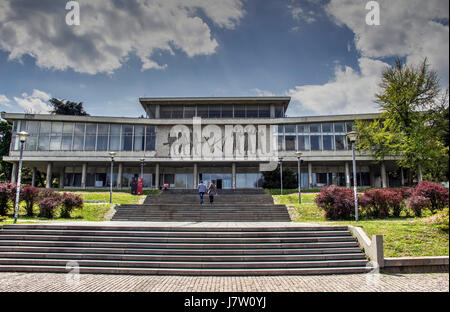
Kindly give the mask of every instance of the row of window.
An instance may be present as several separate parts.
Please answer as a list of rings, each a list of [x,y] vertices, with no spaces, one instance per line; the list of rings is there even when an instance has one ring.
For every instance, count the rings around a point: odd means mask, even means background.
[[[276,128],[277,134],[293,134],[316,133],[333,133],[344,134],[350,132],[354,130],[355,123],[350,121],[346,122],[342,122],[314,123],[309,124],[287,125],[280,125]]]
[[[278,135],[278,151],[325,151],[342,150],[349,149],[351,145],[347,144],[347,140],[346,135],[283,135],[285,136]]]
[[[155,150],[156,142],[156,126],[130,125],[90,123],[56,122],[34,121],[15,121],[13,125],[13,134],[11,144],[11,150],[20,150],[20,144],[16,133],[20,131],[26,131],[30,134],[25,144],[25,150],[31,151],[35,150],[42,151],[129,151],[151,151]]]
[[[174,105],[160,106],[160,118],[166,119],[189,118],[195,117],[210,118],[269,118],[271,117],[269,104],[255,104],[253,105],[249,104],[247,105]],[[275,105],[275,112],[273,117],[278,118],[284,117],[284,109],[283,105]]]

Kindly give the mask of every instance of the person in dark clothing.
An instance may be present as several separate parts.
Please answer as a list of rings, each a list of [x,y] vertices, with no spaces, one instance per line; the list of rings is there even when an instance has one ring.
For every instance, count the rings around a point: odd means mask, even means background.
[[[203,180],[200,180],[200,183],[197,188],[199,193],[200,199],[200,204],[203,204],[203,197],[205,192],[207,191],[206,186],[203,182]]]
[[[217,191],[215,186],[212,182],[209,187],[208,191],[210,202],[210,204],[213,204],[214,200],[214,197],[217,193]]]

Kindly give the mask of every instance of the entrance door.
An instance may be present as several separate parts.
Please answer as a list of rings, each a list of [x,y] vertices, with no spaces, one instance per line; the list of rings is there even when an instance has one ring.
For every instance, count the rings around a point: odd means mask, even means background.
[[[222,189],[222,179],[217,179],[216,188],[218,189]]]

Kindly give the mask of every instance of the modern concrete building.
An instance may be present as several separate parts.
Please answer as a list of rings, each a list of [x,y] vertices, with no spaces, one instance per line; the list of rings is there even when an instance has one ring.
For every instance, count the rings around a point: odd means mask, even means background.
[[[35,174],[37,170],[46,173],[46,187],[101,188],[108,187],[112,181],[114,188],[128,188],[133,177],[143,176],[145,188],[156,188],[168,183],[171,188],[194,188],[200,179],[214,182],[220,188],[243,188],[262,187],[262,171],[274,169],[282,156],[283,168],[288,167],[297,172],[296,151],[301,151],[303,161],[301,178],[302,188],[315,188],[333,184],[343,186],[352,186],[352,154],[345,134],[351,130],[355,120],[378,118],[378,114],[360,114],[306,117],[284,117],[291,97],[215,97],[211,98],[141,98],[140,102],[146,114],[146,118],[105,117],[2,113],[3,118],[13,123],[13,130],[10,153],[4,160],[13,163],[12,183],[16,180],[20,145],[16,132],[27,131],[30,135],[26,142],[23,156],[24,166],[33,169],[33,185],[36,181]],[[358,185],[378,187],[397,186],[409,183],[409,175],[397,166],[394,159],[376,163],[370,154],[357,152],[357,173]],[[115,151],[114,174],[110,175],[110,151]]]

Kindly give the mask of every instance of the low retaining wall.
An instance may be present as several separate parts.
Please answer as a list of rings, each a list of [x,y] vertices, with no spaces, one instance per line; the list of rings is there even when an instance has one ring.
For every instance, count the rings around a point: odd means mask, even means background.
[[[449,272],[449,256],[419,257],[412,257],[384,258],[383,245],[383,235],[373,235],[371,240],[365,233],[362,228],[348,225],[348,229],[357,240],[367,256],[375,267],[379,267],[382,272],[391,273],[424,273],[445,272]]]

